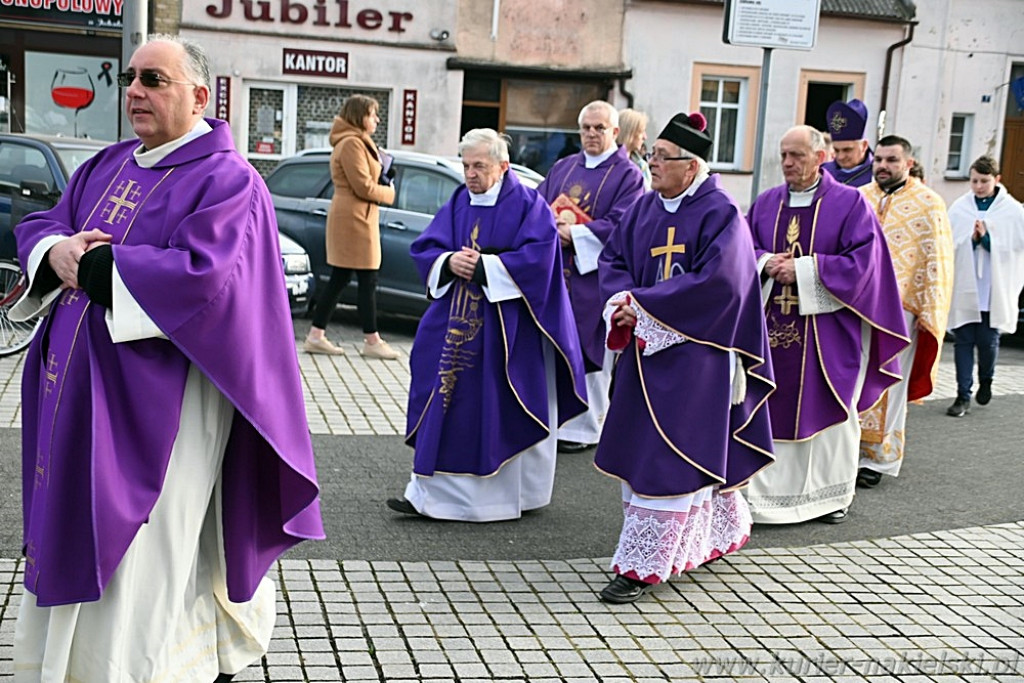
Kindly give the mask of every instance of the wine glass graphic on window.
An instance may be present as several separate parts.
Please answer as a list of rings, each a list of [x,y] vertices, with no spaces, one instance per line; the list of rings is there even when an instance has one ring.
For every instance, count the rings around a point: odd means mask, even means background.
[[[78,137],[77,119],[80,111],[90,106],[95,97],[95,88],[91,77],[84,67],[76,67],[74,68],[58,68],[55,72],[51,85],[51,98],[58,106],[75,110],[74,123],[74,136]]]

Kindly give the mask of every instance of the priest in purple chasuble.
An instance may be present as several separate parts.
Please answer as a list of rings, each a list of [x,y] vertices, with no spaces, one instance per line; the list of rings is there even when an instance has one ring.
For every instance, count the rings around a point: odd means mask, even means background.
[[[580,344],[583,350],[590,407],[587,413],[562,426],[559,431],[559,451],[578,452],[598,443],[604,418],[607,412],[611,357],[604,346],[604,324],[601,316],[604,303],[600,297],[597,273],[598,256],[625,210],[644,193],[643,173],[629,158],[627,149],[615,143],[618,132],[618,111],[608,102],[594,101],[583,107],[578,118],[583,151],[559,160],[537,189],[548,204],[571,201],[576,211],[556,211],[556,222],[562,247],[563,273],[569,293]]]
[[[704,161],[712,146],[701,114],[674,116],[655,142],[650,158],[653,188],[628,210],[600,256],[599,275],[608,331],[607,344],[621,353],[615,365],[611,405],[595,458],[597,469],[621,482],[624,522],[611,564],[616,577],[599,594],[608,603],[632,602],[657,583],[739,549],[748,540],[752,523],[747,505],[738,489],[774,460],[767,400],[774,386],[752,242],[743,215]]]
[[[300,540],[323,538],[317,484],[272,204],[263,180],[236,151],[227,123],[201,117],[209,98],[208,69],[201,47],[174,37],[157,36],[137,50],[118,82],[125,90],[126,114],[140,139],[113,144],[79,167],[55,208],[28,216],[16,229],[20,258],[29,276],[30,290],[11,316],[46,315],[26,355],[22,391],[25,593],[15,631],[15,669],[27,680],[211,680],[237,672],[266,652],[275,620],[274,586],[266,575],[279,556]]]
[[[868,111],[866,106],[860,99],[853,99],[848,102],[838,101],[829,106],[826,113],[826,121],[827,131],[831,137],[835,158],[822,164],[822,169],[840,183],[854,187],[860,187],[870,184],[873,178],[873,154],[865,135],[868,119]]]
[[[941,197],[910,173],[915,163],[910,142],[898,136],[887,136],[878,141],[874,163],[874,182],[859,189],[877,214],[891,255],[901,297],[904,316],[911,343],[901,354],[902,380],[888,389],[871,409],[861,414],[861,453],[857,485],[869,489],[879,483],[883,475],[898,476],[902,466],[905,447],[905,427],[908,402],[921,400],[931,394],[937,377],[940,356],[950,307],[953,282],[953,239],[945,204]]]
[[[386,501],[392,510],[442,519],[481,522],[519,518],[522,512],[549,504],[555,475],[557,426],[586,410],[586,391],[581,353],[561,272],[561,255],[551,211],[536,191],[521,184],[515,173],[509,173],[507,140],[489,128],[468,131],[459,145],[466,179],[410,248],[433,302],[419,323],[410,359],[411,378],[406,442],[415,449],[413,471],[403,497]]]
[[[746,492],[755,523],[792,523],[818,518],[831,524],[844,521],[854,496],[859,453],[860,427],[858,413],[874,405],[885,389],[901,379],[898,355],[909,343],[891,257],[876,216],[859,191],[843,185],[819,170],[825,154],[823,134],[808,126],[796,126],[784,135],[780,144],[782,169],[787,183],[761,193],[749,210],[748,219],[764,284],[765,309],[772,360],[778,388],[769,400],[776,465],[754,478]]]

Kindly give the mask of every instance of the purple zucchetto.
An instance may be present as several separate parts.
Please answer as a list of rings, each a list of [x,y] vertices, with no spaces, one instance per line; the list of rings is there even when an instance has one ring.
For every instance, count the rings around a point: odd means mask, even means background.
[[[692,114],[679,113],[674,116],[659,135],[658,138],[667,140],[706,161],[713,145],[713,141],[705,131],[707,120],[700,112]]]
[[[848,102],[837,101],[830,105],[826,113],[826,120],[827,130],[834,141],[857,141],[863,139],[868,117],[868,111],[866,106],[860,99],[853,99]]]

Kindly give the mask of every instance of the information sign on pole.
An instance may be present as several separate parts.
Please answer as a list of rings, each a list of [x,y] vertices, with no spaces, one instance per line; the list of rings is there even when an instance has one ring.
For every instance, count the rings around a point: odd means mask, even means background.
[[[810,50],[815,46],[821,0],[726,0],[723,39],[728,44],[743,46]]]

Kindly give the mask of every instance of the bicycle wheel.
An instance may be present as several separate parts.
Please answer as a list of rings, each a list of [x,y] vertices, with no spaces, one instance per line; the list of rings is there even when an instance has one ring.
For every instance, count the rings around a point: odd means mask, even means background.
[[[42,319],[19,322],[14,322],[9,319],[8,314],[10,309],[20,298],[24,292],[27,285],[27,279],[18,266],[8,262],[0,262],[0,357],[20,352],[31,342]]]

